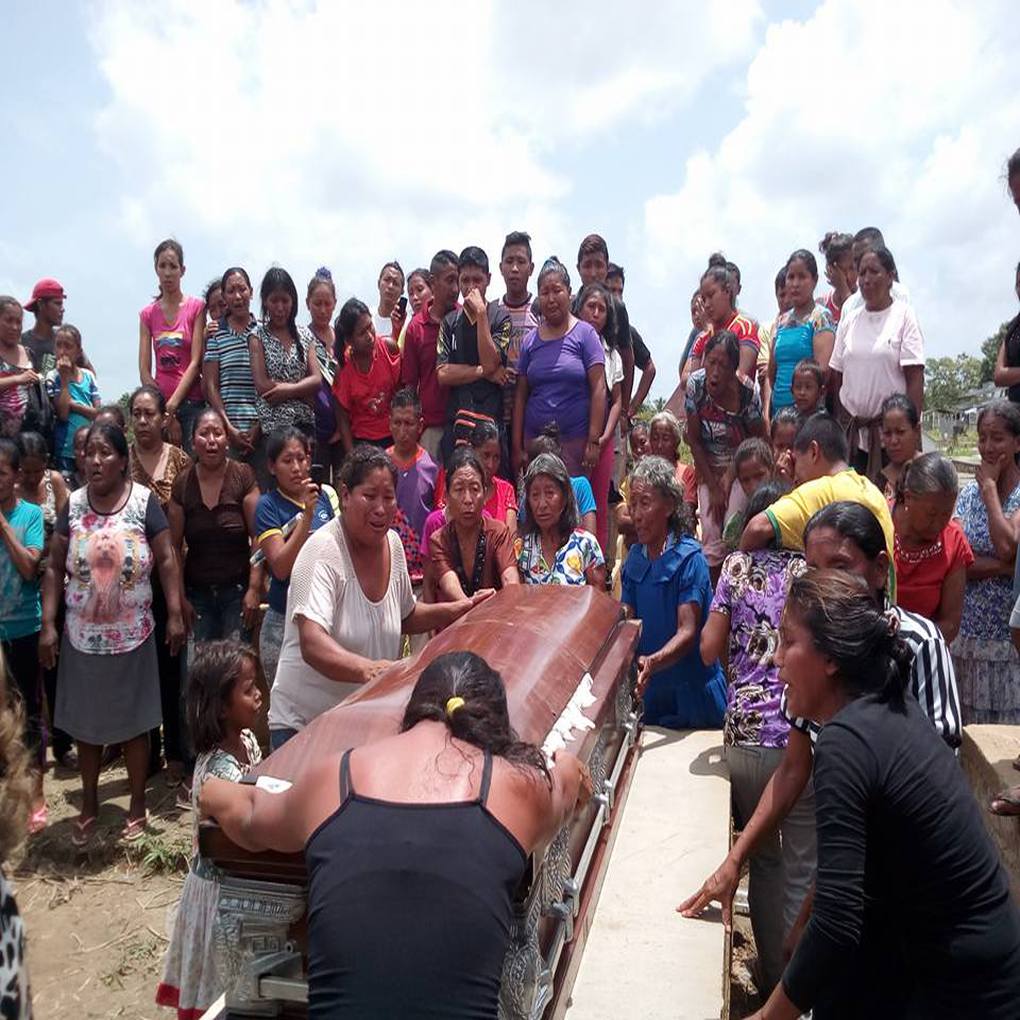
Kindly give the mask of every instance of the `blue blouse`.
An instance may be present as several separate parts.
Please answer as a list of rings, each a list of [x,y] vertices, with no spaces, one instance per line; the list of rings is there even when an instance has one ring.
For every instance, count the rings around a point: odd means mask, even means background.
[[[707,619],[713,595],[708,566],[700,544],[688,535],[677,539],[671,536],[660,556],[650,561],[644,545],[633,544],[622,569],[622,600],[642,623],[638,654],[647,655],[657,651],[676,634],[678,608],[685,603],[695,603],[700,609],[700,625],[691,650],[675,664],[653,675],[644,694],[644,720],[647,724],[678,728],[721,728],[727,701],[726,683],[718,662],[705,666],[700,657],[700,633]]]

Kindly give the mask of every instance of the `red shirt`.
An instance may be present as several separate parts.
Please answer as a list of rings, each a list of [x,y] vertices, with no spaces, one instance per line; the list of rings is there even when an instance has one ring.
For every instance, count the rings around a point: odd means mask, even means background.
[[[897,602],[902,608],[931,619],[936,615],[941,599],[942,584],[948,574],[957,569],[969,567],[974,561],[973,552],[959,522],[953,518],[933,545],[919,549],[902,548],[898,533],[894,545],[897,588]]]
[[[352,434],[355,439],[374,440],[384,439],[390,435],[389,417],[391,400],[399,385],[401,362],[400,356],[391,354],[384,339],[377,338],[368,374],[357,369],[350,351],[346,352],[345,364],[336,374],[333,390],[337,400],[347,413],[350,420]]]
[[[725,328],[736,335],[741,347],[749,347],[754,350],[756,357],[760,344],[758,336],[758,325],[755,320],[738,312],[736,312]],[[696,337],[690,355],[692,357],[703,357],[706,344],[708,340],[715,332],[715,328],[711,325]]]
[[[440,324],[431,319],[430,310],[433,301],[428,301],[412,318],[405,333],[401,377],[401,384],[415,390],[419,395],[425,427],[444,426],[446,419],[448,389],[439,385],[437,370],[437,347]]]

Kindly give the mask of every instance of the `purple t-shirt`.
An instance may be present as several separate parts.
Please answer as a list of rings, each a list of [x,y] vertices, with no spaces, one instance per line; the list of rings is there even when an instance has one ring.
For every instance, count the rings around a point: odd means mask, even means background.
[[[598,334],[590,324],[578,320],[573,328],[559,340],[540,340],[537,329],[531,331],[523,341],[518,364],[518,373],[527,375],[530,391],[526,406],[524,428],[526,437],[536,436],[550,422],[557,421],[562,439],[575,439],[587,435],[589,421],[590,399],[587,372],[594,365],[604,366],[605,357]]]
[[[730,625],[727,708],[724,725],[724,743],[779,748],[786,746],[790,727],[779,708],[784,685],[773,657],[779,642],[779,627],[790,581],[807,569],[803,557],[798,553],[758,549],[753,552],[733,552],[723,563],[710,611],[728,613]]]
[[[438,467],[425,449],[419,446],[415,459],[409,464],[401,464],[395,457],[394,448],[390,447],[387,451],[397,470],[396,502],[418,541],[422,539],[426,519],[433,510]]]

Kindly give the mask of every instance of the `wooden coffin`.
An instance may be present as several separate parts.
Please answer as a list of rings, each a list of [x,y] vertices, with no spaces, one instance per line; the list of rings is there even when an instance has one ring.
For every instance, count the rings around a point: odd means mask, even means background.
[[[507,1020],[534,1019],[563,1009],[592,917],[634,755],[638,717],[633,696],[634,662],[640,624],[624,619],[618,602],[589,587],[518,586],[502,591],[430,641],[418,656],[400,662],[318,719],[263,762],[254,775],[293,781],[319,757],[396,733],[416,677],[432,659],[448,651],[470,649],[486,659],[504,678],[512,724],[521,738],[543,747],[552,730],[564,730],[565,709],[580,702],[592,728],[576,727],[567,733],[566,747],[590,765],[596,797],[563,828],[549,846],[534,854],[516,901],[512,939],[505,963],[500,1012]],[[220,1017],[300,1015],[308,991],[303,975],[304,860],[302,855],[252,854],[236,846],[212,823],[200,831],[201,851],[226,873],[222,884],[216,937],[227,990]]]

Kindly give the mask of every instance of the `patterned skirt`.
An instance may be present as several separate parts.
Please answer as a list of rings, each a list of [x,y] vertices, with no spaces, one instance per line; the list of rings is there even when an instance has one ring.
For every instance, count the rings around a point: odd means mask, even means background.
[[[958,636],[951,647],[960,697],[963,724],[1020,724],[1020,659],[1011,641]]]
[[[198,1020],[223,991],[213,952],[213,929],[219,893],[219,881],[214,878],[203,878],[192,869],[186,877],[173,925],[173,931],[164,964],[162,979],[157,989],[156,1000],[158,1005],[176,1008],[179,1020]]]

